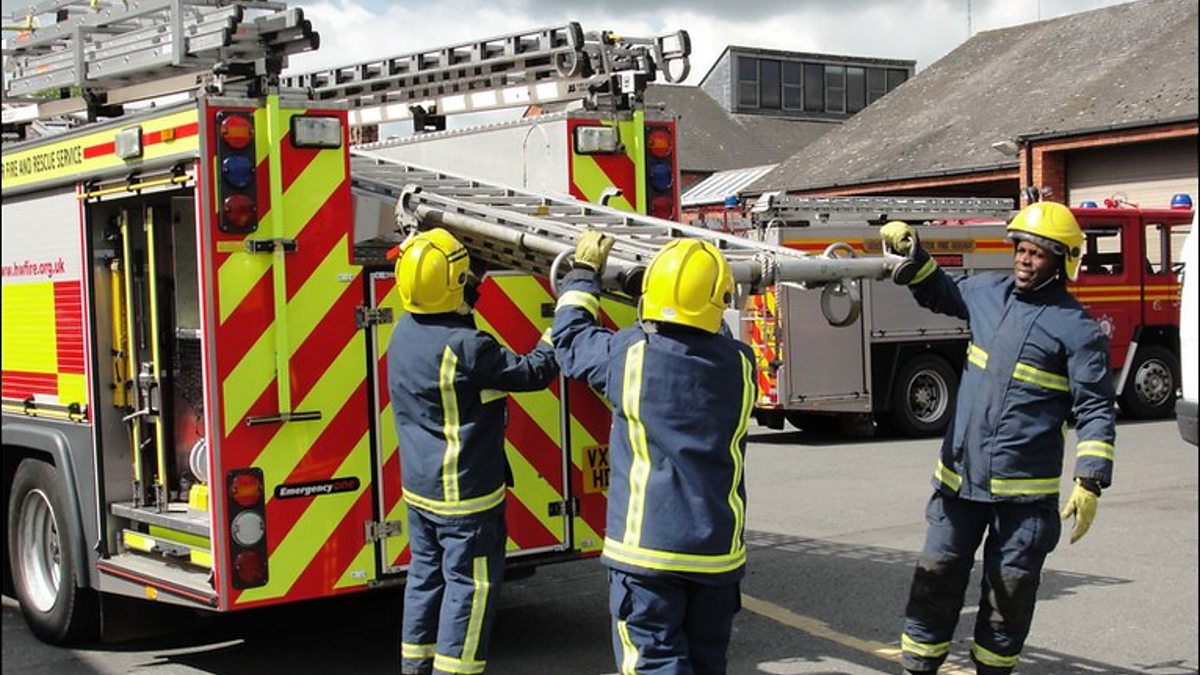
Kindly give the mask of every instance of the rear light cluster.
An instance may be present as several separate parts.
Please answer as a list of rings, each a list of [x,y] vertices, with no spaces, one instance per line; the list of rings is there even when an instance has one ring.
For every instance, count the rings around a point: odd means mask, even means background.
[[[256,165],[253,121],[250,113],[221,111],[216,116],[218,133],[217,148],[218,169],[220,176],[218,183],[218,199],[220,207],[219,227],[222,231],[233,233],[249,233],[257,230],[257,186],[255,178]]]
[[[227,475],[227,483],[229,509],[229,542],[233,573],[232,584],[236,590],[266,585],[268,578],[264,486],[262,470],[255,468],[232,470]]]
[[[677,190],[676,181],[677,172],[675,160],[676,152],[675,136],[673,125],[669,123],[646,123],[646,181],[647,209],[648,215],[659,218],[674,220],[678,218]]]

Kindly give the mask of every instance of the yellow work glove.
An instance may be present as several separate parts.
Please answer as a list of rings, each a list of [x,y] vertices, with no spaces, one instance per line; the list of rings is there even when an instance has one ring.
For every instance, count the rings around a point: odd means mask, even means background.
[[[908,255],[917,241],[917,235],[914,229],[906,223],[899,221],[891,221],[883,226],[880,230],[880,236],[892,251],[900,255]]]
[[[1061,513],[1061,519],[1066,520],[1074,514],[1075,520],[1071,533],[1070,543],[1073,544],[1084,536],[1088,531],[1095,517],[1098,506],[1098,495],[1085,487],[1077,480],[1073,490]]]
[[[587,230],[578,238],[574,258],[574,267],[586,268],[598,273],[602,272],[609,253],[615,242],[612,237],[597,230]]]

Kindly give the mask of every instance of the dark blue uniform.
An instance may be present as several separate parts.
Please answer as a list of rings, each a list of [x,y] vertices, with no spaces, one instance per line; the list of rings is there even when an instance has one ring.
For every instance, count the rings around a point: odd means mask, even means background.
[[[972,338],[957,399],[954,419],[945,437],[932,481],[935,491],[927,507],[928,530],[924,550],[913,578],[902,645],[904,666],[913,671],[934,671],[945,660],[962,606],[975,553],[984,537],[984,572],[972,654],[980,673],[1006,674],[1014,668],[1030,628],[1043,563],[1058,541],[1061,525],[1057,511],[1067,426],[1072,421],[1077,431],[1074,477],[1094,479],[1102,488],[1110,485],[1114,455],[1115,421],[1107,339],[1060,279],[1030,293],[1017,293],[1011,277],[993,274],[954,278],[939,269],[911,288],[921,306],[969,321]]]
[[[411,558],[407,579],[402,634],[402,672],[428,673],[431,664],[436,673],[471,674],[484,672],[495,594],[503,573],[506,537],[503,501],[506,494],[504,440],[507,406],[504,392],[537,390],[545,387],[558,372],[548,340],[541,341],[527,356],[519,356],[501,346],[492,336],[475,328],[473,317],[452,313],[403,315],[394,329],[388,351],[389,390],[401,456],[403,497],[407,505]]]
[[[597,325],[599,288],[591,272],[576,271],[565,278],[552,330],[556,352],[565,374],[585,381],[612,402],[613,420],[610,438],[611,475],[603,562],[609,567],[614,649],[621,674],[724,674],[732,618],[741,605],[738,584],[744,573],[745,490],[743,472],[746,429],[756,395],[753,355],[749,347],[727,336],[661,322],[655,329],[638,325],[615,333]]]

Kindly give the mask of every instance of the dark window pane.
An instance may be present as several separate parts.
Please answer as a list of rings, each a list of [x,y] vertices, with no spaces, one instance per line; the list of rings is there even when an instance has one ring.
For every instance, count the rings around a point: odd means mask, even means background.
[[[865,71],[861,68],[852,67],[847,69],[846,74],[846,111],[852,113],[857,112],[866,106],[865,85]]]
[[[802,85],[802,80],[803,64],[797,62],[785,61],[783,64],[783,83],[786,85]]]
[[[898,69],[887,69],[887,90],[890,91],[907,80],[907,71]]]
[[[866,70],[867,104],[869,105],[885,95],[887,91],[886,86],[886,73],[883,69],[875,68],[870,68]]]
[[[758,66],[757,59],[748,57],[738,57],[738,81],[757,81],[758,77]]]
[[[759,63],[760,69],[760,99],[759,104],[761,108],[779,109],[781,105],[781,92],[780,88],[781,66],[780,61],[761,59]]]
[[[825,112],[824,66],[817,64],[804,64],[804,110],[812,112]]]
[[[783,107],[787,109],[792,109],[799,110],[803,108],[803,89],[799,86],[785,84],[783,88]]]
[[[756,82],[740,82],[738,86],[738,102],[740,106],[751,107],[758,107],[758,87]]]
[[[825,68],[826,110],[829,112],[845,112],[845,67],[828,65]]]

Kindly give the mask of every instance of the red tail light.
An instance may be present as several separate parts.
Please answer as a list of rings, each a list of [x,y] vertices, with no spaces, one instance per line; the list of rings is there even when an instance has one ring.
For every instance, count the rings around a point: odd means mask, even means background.
[[[261,585],[266,579],[266,567],[265,562],[261,554],[254,550],[246,550],[237,554],[234,560],[234,570],[237,578],[241,583],[241,587],[249,587]]]
[[[231,148],[235,150],[245,149],[253,139],[253,126],[248,116],[242,115],[229,115],[222,120],[219,127],[221,140]]]

